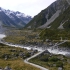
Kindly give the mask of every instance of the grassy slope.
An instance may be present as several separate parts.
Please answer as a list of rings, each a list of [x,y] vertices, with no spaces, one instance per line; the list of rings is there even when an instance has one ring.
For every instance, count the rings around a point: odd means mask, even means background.
[[[43,11],[40,12],[42,13],[40,13],[33,18],[25,27],[26,28],[29,26],[31,26],[31,28],[35,28],[41,25],[42,25],[47,21],[44,14],[45,14],[44,10],[45,11],[44,9]]]
[[[7,32],[9,32],[7,33],[8,34],[7,37],[4,38],[6,42],[16,43],[17,44],[18,43],[18,44],[24,44],[28,42],[38,42],[41,41],[40,39],[34,38],[37,37],[37,36],[41,32],[41,30],[38,30],[36,31],[36,30],[34,31],[33,30],[12,30],[10,32],[8,31]],[[20,42],[20,41],[22,41]],[[9,34],[8,33],[9,33]]]
[[[43,38],[47,39],[46,38],[54,40],[60,40],[61,38],[59,37],[62,37],[64,41],[64,39],[70,40],[70,30],[61,30],[55,29],[57,30],[53,29],[47,29],[43,30],[40,34],[40,36],[43,40]]]
[[[0,59],[0,67],[4,68],[8,65],[14,70],[41,70],[39,69],[34,67],[30,65],[24,63],[23,60],[20,59],[16,60],[7,60],[7,61]]]
[[[0,67],[5,68],[8,64],[12,69],[13,70],[41,70],[30,65],[24,63],[23,59],[20,58],[20,57],[16,59],[10,59],[6,60],[2,58],[2,55],[6,54],[10,54],[10,55],[19,53],[19,49],[20,50],[24,52],[27,52],[27,50],[19,48],[11,47],[1,44],[0,45]],[[11,49],[16,49],[18,51],[16,52],[10,52]],[[14,57],[13,56],[13,58],[14,58]]]
[[[68,59],[64,57],[60,55],[55,55],[57,56],[54,55],[50,57],[45,55],[41,55],[43,56],[39,56],[30,60],[30,62],[40,65],[49,69],[50,70],[58,70],[58,67],[63,66],[64,70],[69,70],[70,69],[70,65],[66,60]],[[63,57],[65,59],[61,60],[62,57]],[[56,64],[56,66],[53,66],[53,64]],[[60,59],[58,59],[59,56]],[[69,57],[68,60],[70,60]],[[63,63],[64,61],[64,65]],[[54,57],[54,58],[53,59],[53,57]],[[47,58],[48,58],[48,59],[47,60]]]

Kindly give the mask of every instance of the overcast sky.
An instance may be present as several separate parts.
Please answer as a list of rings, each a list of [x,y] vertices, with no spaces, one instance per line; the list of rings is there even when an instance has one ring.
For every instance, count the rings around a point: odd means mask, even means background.
[[[27,15],[29,15],[33,17],[35,15],[36,15],[42,10],[46,8],[48,7],[46,6],[48,6],[53,2],[57,0],[0,0],[0,7],[4,8],[5,9],[9,9],[15,11],[19,11],[26,14]]]

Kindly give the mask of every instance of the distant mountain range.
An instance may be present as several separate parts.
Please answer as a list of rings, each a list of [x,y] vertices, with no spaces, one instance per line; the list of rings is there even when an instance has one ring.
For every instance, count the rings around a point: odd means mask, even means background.
[[[25,27],[26,28],[41,28],[42,29],[47,28],[60,29],[70,28],[70,0],[57,0],[54,2],[49,6],[45,9],[43,10],[30,21]]]
[[[43,29],[47,28],[58,29],[66,29],[64,28],[69,29],[70,27],[70,0],[57,0],[54,2],[49,6],[45,9],[43,10],[33,18],[30,16],[25,15],[25,14],[18,11],[15,12],[10,10],[6,10],[0,7],[0,27],[4,26],[5,27],[11,27],[24,28],[22,27],[28,28],[32,28],[30,29],[35,28],[39,28]]]
[[[31,16],[25,15],[25,14],[18,11],[15,12],[10,10],[6,10],[0,7],[0,26],[11,27],[15,27],[20,28],[25,26],[32,18]]]

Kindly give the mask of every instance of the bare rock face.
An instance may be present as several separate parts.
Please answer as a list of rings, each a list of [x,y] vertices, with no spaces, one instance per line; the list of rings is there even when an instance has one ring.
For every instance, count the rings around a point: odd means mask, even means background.
[[[46,18],[48,18],[49,15],[50,15],[50,11],[52,14],[50,18],[50,19],[47,19],[48,21],[43,25],[38,28],[48,28],[48,25],[51,24],[61,13],[63,13],[69,6],[68,2],[66,0],[58,0],[56,1],[48,7],[48,13],[46,15],[48,15]],[[56,11],[54,13],[52,13],[53,11],[52,8]],[[51,7],[53,7],[51,8]],[[48,14],[49,13],[49,14]],[[51,26],[50,26],[51,27]]]
[[[65,0],[58,0],[56,1],[57,7],[57,9],[60,10],[64,10],[68,8],[68,6],[69,6],[67,1]]]
[[[70,0],[67,0],[67,1],[70,6]]]

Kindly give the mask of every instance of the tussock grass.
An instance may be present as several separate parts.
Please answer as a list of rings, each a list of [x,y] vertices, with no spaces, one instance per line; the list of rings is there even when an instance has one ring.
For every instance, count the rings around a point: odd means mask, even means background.
[[[24,49],[17,47],[18,48],[14,47],[11,47],[6,45],[0,44],[0,67],[3,68],[4,68],[9,65],[12,69],[13,70],[41,70],[39,69],[34,67],[28,64],[24,63],[24,59],[23,59],[19,57],[15,59],[15,58],[13,57],[11,58],[7,58],[9,59],[5,60],[4,57],[2,57],[2,55],[7,54],[9,54],[11,56],[13,54],[17,54],[21,52],[19,51],[26,52],[24,53],[29,52],[25,49]],[[14,49],[16,50],[16,52],[12,52],[9,50],[11,50]],[[12,58],[14,58],[14,59],[12,59]]]

